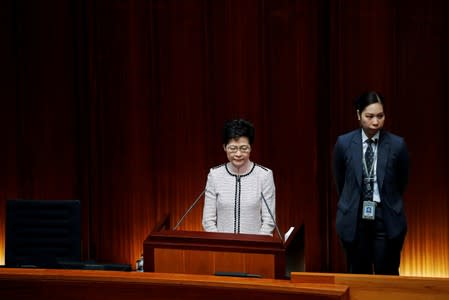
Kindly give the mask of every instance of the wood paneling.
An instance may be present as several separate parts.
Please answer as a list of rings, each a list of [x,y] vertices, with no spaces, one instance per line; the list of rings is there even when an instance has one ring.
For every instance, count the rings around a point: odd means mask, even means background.
[[[275,278],[275,270],[274,255],[266,254],[258,254],[236,253],[212,251],[183,250],[169,249],[154,249],[155,272],[196,274],[207,274],[212,275],[218,272],[236,272],[254,274],[259,275],[265,278]]]

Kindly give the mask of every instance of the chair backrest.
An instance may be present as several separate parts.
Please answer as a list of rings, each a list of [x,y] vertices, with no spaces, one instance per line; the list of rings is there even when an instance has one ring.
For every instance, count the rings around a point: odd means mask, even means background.
[[[7,200],[6,215],[5,250],[5,265],[8,267],[33,267],[56,268],[63,262],[75,262],[80,261],[81,255],[81,236],[80,232],[81,222],[80,200],[20,200]]]

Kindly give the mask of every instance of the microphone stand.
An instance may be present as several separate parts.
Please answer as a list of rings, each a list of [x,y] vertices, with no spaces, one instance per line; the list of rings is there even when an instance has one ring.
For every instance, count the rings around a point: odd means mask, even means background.
[[[196,199],[177,223],[173,229],[174,230],[176,230],[182,222],[187,215],[193,208],[204,194],[206,190],[203,190],[199,196]]]
[[[264,202],[271,217],[271,218],[273,221],[279,237],[282,243],[284,243],[284,241],[279,229],[277,225],[277,223],[271,211],[270,207],[269,207],[265,198],[263,195],[262,191],[261,194],[261,196]]]

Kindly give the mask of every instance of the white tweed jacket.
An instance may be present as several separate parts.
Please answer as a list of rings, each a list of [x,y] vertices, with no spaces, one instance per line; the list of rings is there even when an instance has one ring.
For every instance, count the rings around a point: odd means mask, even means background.
[[[247,173],[239,176],[231,172],[230,162],[210,169],[207,179],[202,223],[205,231],[218,232],[258,234],[266,234],[271,235],[275,226],[272,218],[262,197],[262,193],[275,219],[275,187],[272,170],[254,163]]]

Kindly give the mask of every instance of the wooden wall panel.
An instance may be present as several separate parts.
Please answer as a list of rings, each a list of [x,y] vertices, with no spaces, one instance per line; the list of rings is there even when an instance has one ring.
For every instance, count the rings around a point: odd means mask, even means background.
[[[386,128],[404,137],[408,145],[411,156],[411,170],[409,186],[405,195],[405,205],[409,223],[409,229],[402,256],[401,275],[449,276],[447,254],[449,245],[448,218],[448,177],[447,173],[448,161],[445,155],[448,150],[448,142],[444,132],[448,129],[443,116],[447,108],[447,101],[443,100],[443,91],[448,82],[447,70],[448,61],[444,54],[448,47],[448,29],[443,12],[448,11],[448,5],[442,1],[432,1],[425,3],[418,1],[335,1],[331,7],[331,28],[335,31],[331,35],[331,95],[335,95],[330,102],[333,113],[330,118],[335,127],[331,127],[331,141],[335,141],[337,135],[356,127],[357,121],[352,105],[359,91],[369,89],[380,90],[386,97]],[[333,270],[345,270],[343,256],[334,233],[332,237],[331,265]],[[331,195],[332,212],[336,209],[336,196],[334,191]]]
[[[403,263],[401,273],[420,276],[449,276],[449,216],[449,177],[448,173],[449,161],[447,157],[449,142],[446,136],[448,126],[445,119],[445,113],[449,107],[446,97],[446,92],[449,81],[448,70],[449,62],[446,54],[449,49],[448,21],[445,15],[449,10],[449,5],[442,1],[433,1],[422,7],[409,5],[406,1],[399,1],[398,8],[403,14],[397,24],[401,37],[398,43],[397,61],[398,69],[398,93],[401,105],[394,107],[394,127],[405,135],[410,149],[412,162],[412,175],[406,197],[406,206],[409,223],[409,230],[403,254]],[[419,125],[410,123],[410,119],[420,119]]]
[[[1,32],[2,46],[2,64],[5,68],[2,72],[1,107],[0,111],[2,144],[0,155],[0,250],[0,263],[4,262],[4,225],[6,200],[19,198],[26,199],[80,199],[80,176],[78,149],[79,144],[78,101],[75,81],[76,69],[74,58],[74,40],[71,34],[73,22],[69,2],[53,1],[42,11],[42,4],[19,1],[6,1],[1,4],[2,18],[6,22]]]

